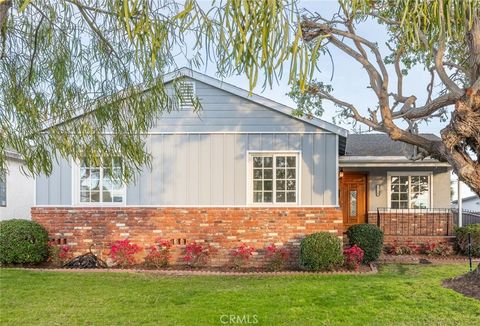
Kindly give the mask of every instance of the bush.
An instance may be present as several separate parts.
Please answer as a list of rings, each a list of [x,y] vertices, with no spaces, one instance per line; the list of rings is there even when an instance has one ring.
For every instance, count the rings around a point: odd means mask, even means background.
[[[234,268],[238,268],[246,264],[255,251],[255,249],[251,246],[249,246],[244,243],[243,243],[233,250],[231,254],[232,256],[233,266]]]
[[[202,244],[193,242],[193,243],[187,245],[185,249],[185,255],[182,259],[191,267],[198,267],[205,266],[209,261],[214,254],[217,253],[217,249],[207,244],[203,245]]]
[[[55,267],[61,267],[66,263],[73,258],[73,254],[69,246],[64,245],[62,246],[57,245],[54,241],[50,241],[48,244],[49,248],[49,253],[48,262],[49,262]]]
[[[162,268],[168,266],[170,257],[171,259],[170,250],[173,244],[167,240],[157,239],[156,244],[151,246],[148,250],[148,253],[144,260],[146,266],[156,268]]]
[[[465,227],[459,227],[455,228],[456,238],[456,244],[459,252],[465,255],[468,255],[468,233],[471,233],[472,249],[472,255],[475,257],[480,257],[480,224],[472,224]]]
[[[48,257],[48,233],[42,226],[35,222],[26,220],[14,219],[0,222],[0,264],[38,264],[46,261]]]
[[[364,250],[364,255],[363,262],[368,263],[374,261],[378,259],[382,251],[383,245],[383,232],[376,225],[368,224],[358,224],[350,227],[347,231],[347,235],[351,246],[356,245]]]
[[[123,240],[118,240],[111,244],[109,256],[113,261],[115,265],[122,268],[130,266],[136,264],[136,254],[142,251],[141,247],[135,244],[130,243],[130,239],[125,239]]]
[[[344,257],[344,266],[348,269],[357,271],[359,268],[364,256],[364,251],[359,247],[355,245],[347,249],[344,249],[343,253]]]
[[[289,256],[289,252],[286,248],[282,247],[278,248],[280,247],[275,246],[275,244],[270,245],[266,247],[266,252],[265,256],[266,260],[266,266],[268,270],[275,271],[281,270],[285,265],[288,261]]]
[[[408,255],[417,254],[421,252],[421,247],[415,244],[401,244],[397,241],[395,241],[390,245],[386,245],[384,248],[385,253],[395,255]]]
[[[422,249],[421,251],[425,254],[429,256],[448,256],[454,253],[450,245],[446,243],[432,243],[426,242],[428,243],[423,244]]]
[[[339,266],[343,263],[342,248],[342,243],[340,239],[333,234],[325,232],[310,234],[301,241],[300,256],[300,265],[305,268],[312,271],[325,270],[332,270]]]

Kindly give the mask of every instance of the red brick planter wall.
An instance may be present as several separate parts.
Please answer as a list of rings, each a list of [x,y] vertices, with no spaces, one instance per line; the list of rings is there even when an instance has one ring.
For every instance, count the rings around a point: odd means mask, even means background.
[[[53,207],[33,207],[32,212],[32,219],[43,225],[53,239],[64,239],[76,254],[85,253],[92,244],[95,252],[106,258],[110,242],[126,238],[143,247],[151,246],[157,238],[174,240],[173,261],[180,264],[186,242],[206,242],[220,249],[210,264],[216,266],[228,264],[231,250],[242,242],[256,247],[258,253],[252,261],[257,265],[261,264],[263,249],[272,243],[289,247],[295,260],[301,239],[306,235],[316,232],[327,231],[342,237],[343,229],[342,213],[339,209],[314,207],[310,208],[289,207],[285,208],[167,208],[133,207],[97,208]]]
[[[450,213],[404,213],[399,214],[395,213],[382,212],[380,218],[381,219],[380,228],[385,232],[384,241],[385,245],[390,245],[396,242],[400,244],[414,244],[419,245],[427,243],[453,243],[455,238],[453,235],[453,215]],[[371,224],[377,224],[377,213],[371,212],[368,215],[368,222]]]

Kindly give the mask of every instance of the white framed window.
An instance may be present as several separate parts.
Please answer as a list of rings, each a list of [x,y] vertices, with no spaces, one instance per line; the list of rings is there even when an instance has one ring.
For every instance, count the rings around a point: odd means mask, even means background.
[[[387,172],[388,184],[388,204],[391,209],[426,209],[431,208],[432,196],[432,172]]]
[[[248,155],[248,196],[248,203],[254,205],[295,205],[299,203],[299,180],[300,176],[299,169],[299,157],[298,152],[253,152]]]
[[[78,182],[75,182],[77,198],[76,202],[81,205],[94,205],[98,204],[117,205],[125,204],[126,200],[126,187],[122,180],[122,163],[120,158],[114,158],[104,162],[100,165],[95,164],[86,160],[82,160],[78,166]]]
[[[195,90],[195,83],[191,81],[182,81],[179,85],[179,91],[180,93],[178,98],[179,102],[179,108],[182,109],[193,109],[194,107],[194,100],[196,95]]]

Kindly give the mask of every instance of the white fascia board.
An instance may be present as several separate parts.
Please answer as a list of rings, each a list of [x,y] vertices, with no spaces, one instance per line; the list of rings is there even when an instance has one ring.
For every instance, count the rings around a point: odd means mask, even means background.
[[[391,166],[408,167],[419,167],[423,166],[432,167],[450,167],[450,164],[446,162],[441,162],[437,160],[433,159],[427,159],[415,161],[410,160],[404,156],[343,156],[339,157],[339,167],[387,167]]]
[[[303,117],[292,116],[292,108],[256,94],[250,92],[212,77],[194,71],[185,67],[165,75],[163,79],[163,83],[167,83],[177,78],[184,76],[189,77],[209,85],[220,89],[251,101],[289,116],[294,119],[300,120],[316,127],[321,128],[344,137],[348,137],[348,131],[345,129],[328,122],[315,117],[311,119]]]

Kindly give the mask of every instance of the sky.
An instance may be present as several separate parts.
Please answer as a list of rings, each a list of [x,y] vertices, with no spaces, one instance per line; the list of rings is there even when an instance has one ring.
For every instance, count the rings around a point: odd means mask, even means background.
[[[378,100],[372,90],[366,88],[369,83],[367,74],[360,64],[345,54],[334,48],[330,48],[334,63],[333,67],[330,58],[325,57],[320,61],[319,70],[313,78],[331,84],[333,88],[333,95],[355,105],[362,114],[368,112],[368,108],[375,108]],[[416,106],[423,105],[427,95],[426,87],[430,80],[430,74],[423,67],[417,66],[412,69],[403,81],[405,96],[414,95],[419,99]],[[262,75],[260,75],[258,84],[253,92],[291,107],[297,106],[287,94],[290,89],[287,72],[284,77],[271,87],[263,88]],[[357,34],[369,40],[377,43],[382,53],[386,55],[390,53],[385,44],[387,37],[386,29],[374,21],[366,21],[357,26]],[[311,12],[318,12],[328,19],[338,8],[338,1],[300,1],[299,6],[307,9]],[[447,124],[437,120],[429,123],[422,123],[419,127],[420,132],[439,134],[441,129]],[[249,89],[247,76],[228,76],[221,80],[247,90]],[[332,122],[338,111],[331,102],[324,102],[324,113],[320,118]],[[197,70],[213,77],[217,77],[215,64],[209,63]],[[391,91],[396,89],[396,76],[393,66],[387,66],[389,74]],[[466,197],[473,194],[467,186],[463,184],[461,196]],[[337,124],[352,132],[352,124],[337,120]],[[356,131],[366,132],[368,129],[365,125],[357,124]],[[187,65],[187,60],[178,59],[177,66]],[[453,187],[456,194],[456,182],[457,178],[453,174],[452,178],[454,182]],[[441,89],[437,83],[433,95]],[[208,7],[209,2],[204,2],[202,6]],[[458,197],[455,193],[454,199]]]

